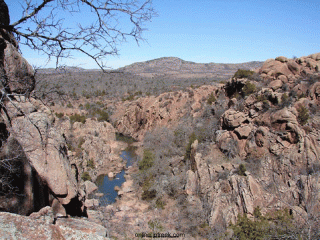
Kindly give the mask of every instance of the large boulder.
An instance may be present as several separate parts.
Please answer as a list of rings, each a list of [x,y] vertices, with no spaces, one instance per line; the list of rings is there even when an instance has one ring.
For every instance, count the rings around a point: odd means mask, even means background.
[[[309,93],[312,101],[313,100],[318,100],[319,102],[320,98],[320,82],[316,82],[316,83],[312,85],[312,88],[311,86]]]
[[[6,155],[15,159],[15,165],[22,169],[19,171],[24,173],[17,176],[10,174],[13,179],[14,187],[18,186],[19,192],[23,198],[19,197],[12,197],[6,200],[10,204],[0,206],[3,211],[8,211],[28,215],[33,211],[50,203],[49,198],[50,192],[61,206],[65,207],[68,214],[75,215],[82,215],[82,198],[74,172],[71,167],[67,154],[66,140],[62,134],[53,126],[54,118],[49,108],[44,105],[39,101],[22,97],[16,97],[7,102],[5,110],[2,114],[5,127],[2,132],[6,129],[10,137],[6,141],[4,150]]]
[[[244,123],[245,122],[249,120],[248,115],[243,112],[239,112],[232,109],[229,109],[223,114],[222,119],[222,127],[225,128],[234,128],[238,127]]]
[[[320,52],[318,53],[312,54],[307,57],[314,59],[313,60],[319,61],[320,59]]]
[[[51,190],[60,200],[62,204],[68,204],[71,200],[73,198],[77,196],[77,183],[75,177],[72,173],[70,164],[67,157],[66,141],[60,133],[56,129],[52,127],[52,122],[49,116],[43,112],[35,112],[25,116],[12,119],[12,127],[14,136],[21,144],[27,157],[41,178],[48,186]]]
[[[85,181],[84,184],[87,196],[88,195],[89,195],[91,194],[99,188],[92,182],[90,181]]]
[[[289,60],[287,64],[290,71],[294,74],[298,74],[300,73],[301,67],[297,62],[293,60]]]
[[[280,110],[279,110],[273,114],[272,113],[271,119],[271,123],[289,123],[289,122],[294,124],[298,124],[296,116],[292,112],[287,109],[289,108],[284,108]]]
[[[243,125],[239,127],[234,130],[237,135],[238,135],[239,139],[246,138],[248,137],[251,132],[253,128],[251,125]]]
[[[289,70],[289,69],[287,64],[283,62],[275,60],[270,60],[272,61],[266,61],[261,68],[259,72],[260,73],[264,73],[270,76],[277,77],[280,75],[285,75],[287,76],[293,73]]]
[[[268,86],[269,87],[273,89],[274,91],[282,87],[283,83],[281,80],[274,80],[273,82],[272,80]]]

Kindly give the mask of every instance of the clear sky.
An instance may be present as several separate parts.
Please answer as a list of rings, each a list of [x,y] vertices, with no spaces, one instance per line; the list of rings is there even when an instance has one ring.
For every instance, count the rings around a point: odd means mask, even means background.
[[[145,24],[148,29],[142,36],[148,40],[138,46],[134,40],[123,43],[120,48],[120,55],[116,57],[106,56],[107,65],[113,68],[121,67],[136,62],[144,61],[162,57],[178,57],[188,61],[207,63],[211,62],[220,63],[237,63],[257,60],[262,61],[279,56],[285,56],[289,58],[309,55],[320,51],[320,0],[204,0],[153,0],[153,5],[159,16],[154,18],[152,22]],[[43,67],[45,60],[42,56],[21,46],[22,54],[31,64]],[[69,65],[79,65],[85,68],[97,68],[94,62],[82,54],[66,62]],[[11,13],[11,23],[21,17],[21,11],[18,5],[23,0],[5,0]],[[53,67],[55,64],[49,64],[45,67]]]

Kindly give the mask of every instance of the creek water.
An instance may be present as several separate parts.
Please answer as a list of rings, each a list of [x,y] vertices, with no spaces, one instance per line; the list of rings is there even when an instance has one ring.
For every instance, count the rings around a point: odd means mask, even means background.
[[[98,186],[98,191],[104,194],[104,195],[100,200],[100,205],[106,205],[111,204],[115,202],[117,197],[118,196],[117,191],[114,190],[115,186],[119,186],[120,187],[125,181],[125,170],[122,170],[121,172],[116,175],[113,179],[109,179],[107,175],[99,175],[96,181],[96,185]],[[121,152],[120,158],[121,156],[125,162],[126,160],[126,167],[127,167],[131,166],[136,158],[135,149],[136,148],[130,147],[129,147],[125,150]]]

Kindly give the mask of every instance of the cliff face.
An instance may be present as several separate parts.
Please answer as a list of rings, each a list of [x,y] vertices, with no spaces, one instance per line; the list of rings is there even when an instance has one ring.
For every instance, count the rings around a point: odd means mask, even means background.
[[[196,89],[190,89],[186,92],[180,91],[166,93],[162,94],[157,97],[152,96],[150,97],[140,98],[131,102],[118,103],[115,108],[116,110],[112,117],[114,124],[118,131],[124,134],[129,135],[137,139],[142,140],[146,132],[161,126],[172,126],[177,124],[182,117],[188,114],[192,115],[194,117],[200,117],[202,113],[200,110],[204,105],[204,103],[211,93],[221,91],[221,86],[203,86]]]
[[[14,212],[27,215],[36,210],[53,202],[57,205],[63,206],[61,214],[81,215],[83,210],[82,205],[82,196],[79,190],[78,183],[71,169],[67,154],[66,141],[62,133],[54,127],[54,118],[50,109],[37,100],[28,97],[34,88],[34,72],[32,68],[23,57],[19,53],[17,44],[12,35],[4,30],[1,30],[0,43],[1,103],[1,138],[2,142],[1,149],[1,193],[0,210]]]

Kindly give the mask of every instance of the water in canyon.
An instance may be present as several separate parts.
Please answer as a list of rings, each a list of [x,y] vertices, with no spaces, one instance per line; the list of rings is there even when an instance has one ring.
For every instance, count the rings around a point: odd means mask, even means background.
[[[113,189],[117,186],[120,187],[125,181],[125,170],[122,170],[121,172],[117,174],[114,178],[110,179],[107,175],[99,175],[96,181],[96,185],[98,186],[98,191],[104,194],[104,195],[100,200],[100,205],[106,205],[111,204],[115,202],[118,195],[117,193],[118,192]],[[135,150],[136,148],[129,145],[121,154],[120,157],[122,157],[125,162],[126,160],[126,166],[127,168],[132,165],[136,158]]]

